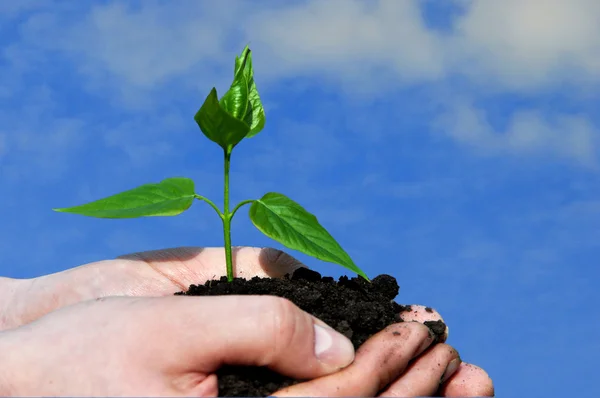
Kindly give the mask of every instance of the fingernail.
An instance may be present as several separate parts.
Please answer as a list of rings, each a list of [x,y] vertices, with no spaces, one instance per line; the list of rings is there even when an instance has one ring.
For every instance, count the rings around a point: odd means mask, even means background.
[[[316,357],[322,362],[336,370],[343,368],[350,364],[354,360],[355,352],[352,343],[348,338],[331,328],[314,323],[314,332],[315,340],[314,349]]]
[[[442,384],[448,380],[458,369],[461,363],[461,359],[460,358],[456,358],[449,362],[440,382]]]
[[[423,353],[424,351],[430,347],[435,340],[435,336],[431,330],[429,330],[429,336],[424,340],[415,353],[414,357],[416,357]]]

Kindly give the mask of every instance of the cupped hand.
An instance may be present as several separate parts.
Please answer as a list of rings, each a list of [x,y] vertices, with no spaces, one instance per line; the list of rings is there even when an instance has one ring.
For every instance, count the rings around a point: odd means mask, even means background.
[[[0,396],[218,396],[217,370],[224,364],[267,366],[281,374],[300,379],[313,379],[337,371],[353,361],[354,349],[350,340],[285,299],[273,296],[162,297],[158,298],[117,296],[85,301],[53,312],[33,322],[0,334]]]
[[[492,381],[484,370],[476,366],[462,362],[456,350],[447,344],[432,344],[433,340],[428,328],[421,322],[442,320],[436,311],[424,306],[412,306],[413,311],[400,314],[405,322],[391,325],[373,336],[357,349],[354,361],[347,367],[335,373],[304,383],[291,386],[273,394],[280,397],[315,396],[417,397],[422,396],[460,397],[473,397],[494,396],[494,389]]]
[[[373,337],[358,350],[355,361],[348,367],[329,376],[298,384],[276,394],[286,395],[339,396],[358,395],[404,396],[431,395],[437,391],[442,396],[493,396],[493,384],[485,371],[473,365],[462,363],[453,349],[445,344],[438,344],[419,355],[419,347],[428,337],[427,328],[420,324],[425,321],[442,319],[438,313],[421,306],[413,306],[414,311],[401,314],[405,321],[416,321],[391,326]],[[19,282],[9,306],[14,311],[7,318],[9,327],[14,327],[31,322],[50,312],[66,306],[91,299],[112,296],[129,296],[148,297],[169,296],[178,291],[186,290],[190,284],[201,284],[210,279],[218,278],[225,274],[224,253],[223,248],[194,248],[187,247],[131,254],[114,260],[100,261],[54,274]],[[271,277],[280,277],[304,265],[288,255],[276,249],[234,248],[234,272],[237,276],[249,278],[254,276]],[[345,382],[346,378],[364,381],[357,384]],[[440,384],[442,376],[447,380]],[[374,370],[380,377],[373,375]]]
[[[14,280],[13,296],[2,300],[7,303],[6,320],[5,326],[0,321],[0,330],[18,326],[32,321],[50,312],[68,305],[91,299],[112,296],[158,297],[172,295],[177,292],[187,290],[190,284],[204,284],[206,280],[217,279],[226,274],[224,248],[179,247],[170,249],[149,251],[120,256],[116,259],[94,262],[60,272],[30,279]],[[250,278],[254,276],[267,277],[281,277],[303,265],[292,257],[278,250],[267,248],[242,247],[233,249],[234,275],[239,277]]]

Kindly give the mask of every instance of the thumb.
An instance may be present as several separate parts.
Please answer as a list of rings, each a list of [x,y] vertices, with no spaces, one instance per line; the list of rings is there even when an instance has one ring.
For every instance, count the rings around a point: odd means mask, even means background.
[[[157,314],[156,307],[151,315],[153,319],[166,317],[185,320],[185,322],[170,322],[171,328],[165,332],[163,322],[155,322],[164,338],[165,345],[155,348],[166,351],[161,356],[170,357],[186,368],[180,370],[212,373],[225,364],[233,365],[266,366],[281,374],[298,379],[310,379],[334,372],[349,365],[354,359],[354,348],[350,340],[311,315],[301,310],[288,299],[266,295],[262,296],[235,296],[189,297],[179,296],[157,299],[159,304],[164,306]]]

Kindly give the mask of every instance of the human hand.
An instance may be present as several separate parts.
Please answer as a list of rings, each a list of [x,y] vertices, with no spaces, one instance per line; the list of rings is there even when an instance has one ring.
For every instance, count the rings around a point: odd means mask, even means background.
[[[354,359],[354,349],[350,340],[285,299],[273,296],[233,296],[195,297],[177,296],[154,298],[143,297],[137,298],[120,296],[89,300],[57,310],[31,323],[0,333],[0,396],[216,396],[218,392],[216,370],[225,364],[236,365],[267,366],[277,372],[294,378],[313,379],[333,372],[348,365]]]
[[[0,307],[0,313],[6,321],[0,320],[0,331],[16,327],[33,321],[50,312],[75,303],[102,297],[117,296],[155,297],[170,296],[177,292],[187,290],[191,284],[204,284],[207,280],[220,278],[226,274],[224,248],[181,247],[170,249],[148,251],[121,256],[116,259],[94,262],[60,272],[30,279],[10,280],[9,297],[0,297],[0,305],[6,303],[4,308]],[[233,247],[234,274],[239,277],[281,277],[304,265],[282,251],[269,248]]]
[[[192,283],[200,283],[224,275],[223,248],[182,248],[140,253],[113,260],[103,261],[23,282],[17,291],[27,292],[28,301],[38,303],[21,307],[21,315],[12,318],[18,320],[15,324],[27,323],[49,312],[66,305],[93,298],[114,295],[149,296],[169,296],[178,291],[185,290]],[[385,394],[395,394],[407,385],[418,386],[429,388],[440,380],[441,374],[445,368],[444,364],[455,358],[455,354],[447,345],[439,345],[409,364],[423,335],[422,331],[409,334],[417,337],[409,338],[402,344],[386,342],[386,337],[373,336],[385,350],[367,349],[375,345],[363,345],[357,354],[357,360],[347,371],[367,375],[373,360],[391,353],[402,354],[402,361],[396,362],[393,368],[387,369],[392,374],[399,373],[408,366],[407,371],[395,381],[406,380],[392,383]],[[235,274],[244,277],[261,276],[279,277],[301,266],[299,262],[282,252],[272,249],[241,248],[234,250]],[[493,395],[493,385],[485,371],[475,366],[461,363],[456,372],[439,388],[442,396],[477,396]],[[298,391],[306,391],[306,395],[337,395],[331,389],[336,379],[331,377],[326,384],[318,384],[317,390],[306,387],[311,381],[293,386],[292,395],[303,395]],[[415,306],[415,312],[400,315],[406,320],[423,321],[442,319],[435,311],[426,311],[424,307]],[[369,380],[379,380],[371,378],[362,385],[371,391],[376,388]],[[342,395],[361,395],[352,389]],[[415,328],[423,326],[405,324],[402,328]],[[348,373],[337,372],[338,377],[347,377]],[[428,366],[435,362],[441,366]],[[341,383],[346,387],[352,384]]]
[[[337,372],[312,381],[291,386],[273,394],[280,397],[305,396],[329,396],[406,397],[429,396],[452,397],[494,397],[493,382],[484,370],[474,365],[462,362],[456,350],[446,344],[431,344],[430,332],[423,322],[442,320],[441,316],[433,309],[418,305],[412,305],[412,311],[400,313],[405,322],[391,325],[367,340],[357,351],[353,363]]]

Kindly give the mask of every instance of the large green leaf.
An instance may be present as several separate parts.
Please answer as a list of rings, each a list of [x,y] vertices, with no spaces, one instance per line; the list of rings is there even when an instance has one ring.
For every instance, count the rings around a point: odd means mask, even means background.
[[[236,118],[221,107],[217,95],[216,89],[214,87],[207,97],[204,103],[194,117],[195,120],[206,137],[215,142],[225,149],[232,148],[240,142],[250,131],[250,126],[244,122]]]
[[[132,218],[150,216],[172,216],[180,214],[190,207],[195,197],[193,180],[181,177],[165,179],[159,183],[142,185],[138,187],[106,198],[75,207],[52,209],[59,212],[71,213],[100,218]]]
[[[252,203],[249,212],[252,223],[264,234],[291,249],[299,251],[325,261],[339,264],[369,280],[365,273],[354,263],[350,257],[335,240],[319,223],[316,217],[294,201],[279,193],[270,192]]]
[[[262,103],[255,84],[253,72],[251,51],[246,45],[240,57],[236,56],[235,69],[234,74],[237,76],[242,70],[248,83],[249,94],[248,92],[249,105],[243,119],[250,127],[250,131],[246,136],[246,138],[250,138],[259,133],[264,128],[266,120],[265,113]]]

